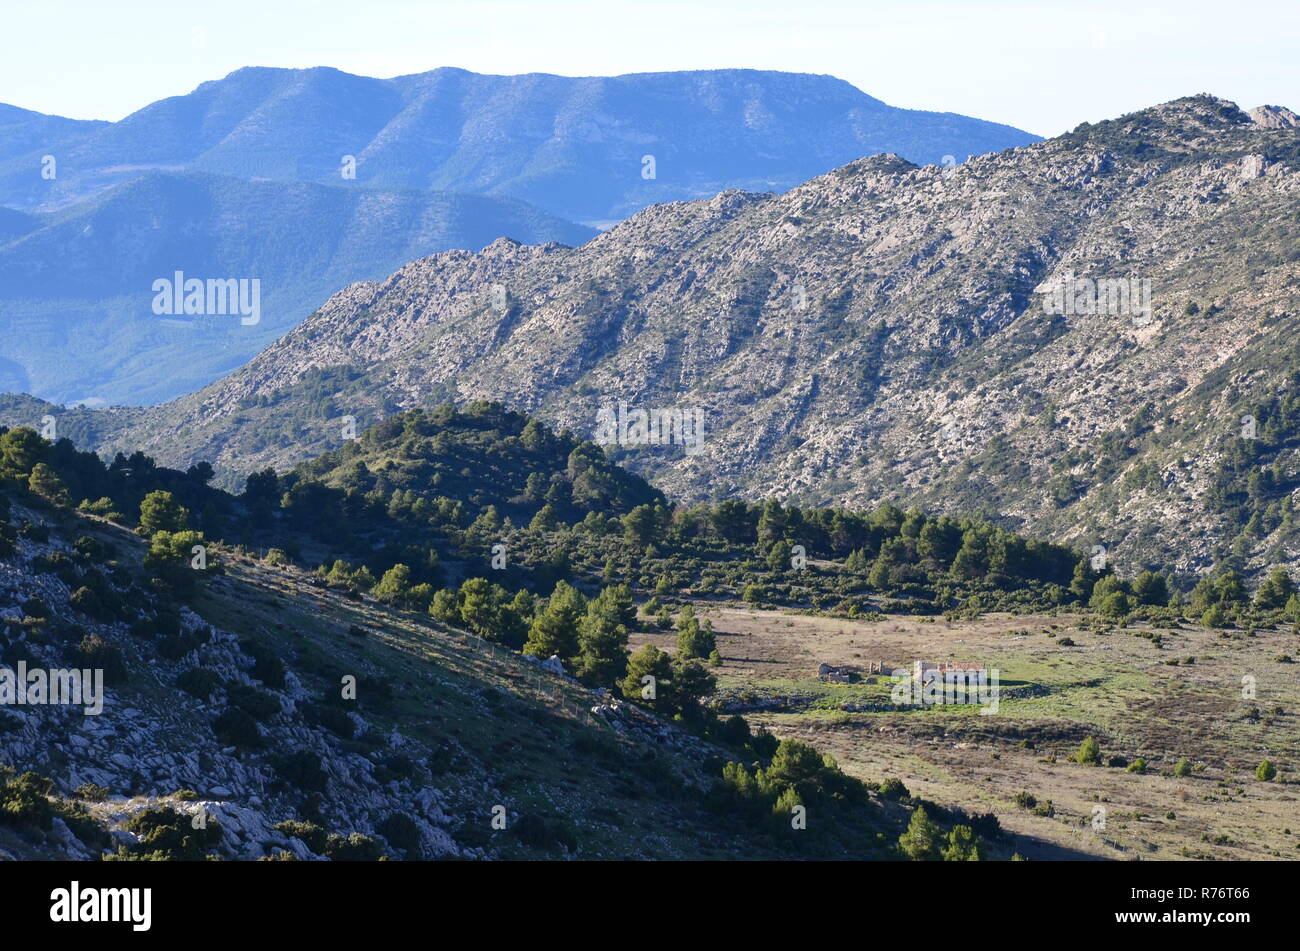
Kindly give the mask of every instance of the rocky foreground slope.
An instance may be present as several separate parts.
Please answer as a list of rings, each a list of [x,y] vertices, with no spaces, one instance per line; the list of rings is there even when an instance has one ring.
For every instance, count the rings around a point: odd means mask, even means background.
[[[153,410],[67,415],[66,429],[105,449],[140,446],[172,465],[210,458],[232,483],[263,464],[283,466],[341,441],[340,417],[373,418],[403,407],[482,397],[499,399],[582,433],[595,434],[601,408],[702,409],[707,436],[699,448],[623,446],[616,453],[679,497],[760,496],[869,505],[887,499],[943,510],[991,510],[1025,531],[1105,548],[1128,568],[1151,565],[1196,571],[1233,554],[1250,566],[1298,558],[1289,507],[1300,434],[1293,422],[1300,218],[1300,132],[1276,106],[1248,115],[1228,101],[1198,95],[951,168],[916,166],[890,155],[862,159],[778,196],[727,192],[705,201],[654,206],[577,249],[498,242],[478,254],[452,251],[412,263],[381,282],[352,285],[244,368],[205,390]],[[16,400],[5,421],[31,423],[44,407]],[[1098,313],[1086,294],[1099,280],[1116,297]]]

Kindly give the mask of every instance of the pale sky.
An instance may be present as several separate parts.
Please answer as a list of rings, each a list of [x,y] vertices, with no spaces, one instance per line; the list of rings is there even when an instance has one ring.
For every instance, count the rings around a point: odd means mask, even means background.
[[[1300,2],[1233,2],[1069,2],[924,0],[847,2],[843,0],[513,0],[121,0],[6,0],[0,11],[0,102],[75,118],[118,119],[159,98],[182,94],[245,65],[295,67],[330,66],[361,75],[388,77],[450,65],[487,73],[547,72],[573,76],[740,66],[831,74],[894,106],[961,113],[1049,135],[1185,95],[1209,91],[1248,108],[1265,103],[1300,107]]]

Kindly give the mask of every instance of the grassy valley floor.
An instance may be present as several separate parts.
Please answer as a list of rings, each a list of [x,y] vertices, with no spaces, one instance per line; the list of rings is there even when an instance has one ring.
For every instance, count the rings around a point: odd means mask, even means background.
[[[1300,794],[1293,771],[1300,750],[1300,668],[1280,657],[1297,655],[1300,641],[1290,629],[1222,632],[1193,626],[1112,628],[1078,616],[986,616],[973,620],[890,616],[878,621],[850,620],[697,603],[696,612],[713,623],[723,664],[715,670],[726,707],[783,736],[803,738],[836,757],[846,772],[872,782],[899,778],[914,795],[974,812],[994,812],[1030,860],[1086,855],[1112,859],[1300,859]],[[820,663],[868,667],[872,660],[910,669],[914,660],[980,661],[999,671],[1001,695],[996,714],[982,715],[978,706],[890,709],[891,678],[866,675],[856,684],[825,683],[816,677]],[[1130,772],[1123,766],[1085,766],[1072,759],[1088,735],[1100,742],[1102,761],[1145,759],[1146,772]],[[675,632],[634,635],[633,649],[648,641],[669,649]],[[1266,758],[1279,766],[1274,782],[1257,781],[1254,770]],[[1193,771],[1176,777],[1175,766],[1185,756]],[[1034,806],[1016,804],[1022,791],[1033,797]]]

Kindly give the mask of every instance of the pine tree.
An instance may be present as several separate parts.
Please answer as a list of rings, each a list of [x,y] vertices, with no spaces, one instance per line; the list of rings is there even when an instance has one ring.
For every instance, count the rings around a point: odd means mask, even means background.
[[[50,466],[44,463],[37,463],[32,469],[28,482],[28,488],[35,494],[55,506],[65,507],[71,504],[69,493],[64,483]]]
[[[409,594],[411,572],[407,565],[398,563],[386,571],[378,583],[374,587],[371,593],[378,600],[391,604],[404,604]]]
[[[1256,592],[1254,605],[1257,609],[1267,611],[1275,610],[1284,608],[1292,595],[1296,593],[1295,585],[1285,568],[1279,566],[1275,568],[1259,586]]]
[[[449,624],[459,623],[460,617],[460,609],[456,592],[449,589],[442,589],[436,592],[428,608],[428,613],[437,620]]]
[[[899,848],[913,861],[937,861],[941,856],[940,850],[941,830],[930,818],[923,807],[918,806],[912,816],[907,829],[899,838]]]
[[[728,787],[741,799],[751,802],[758,800],[761,794],[756,780],[743,763],[737,762],[729,762],[724,765],[722,772],[722,782]]]
[[[677,655],[679,659],[706,658],[716,649],[716,641],[711,622],[707,621],[701,626],[691,605],[683,607],[678,620]]]
[[[943,861],[980,861],[982,857],[974,831],[969,826],[961,825],[954,827],[947,836],[947,842],[942,852]]]
[[[1090,599],[1095,581],[1095,576],[1087,559],[1080,559],[1075,566],[1071,583],[1069,589],[1078,600],[1085,603]]]
[[[575,673],[587,683],[611,688],[625,675],[627,662],[628,627],[626,623],[629,611],[635,611],[628,589],[624,586],[604,588],[599,595],[589,603],[586,615],[579,624],[579,647]]]
[[[781,538],[785,530],[787,522],[787,514],[777,500],[769,500],[763,503],[757,524],[757,539],[760,549],[769,548]]]
[[[812,802],[821,791],[826,770],[826,759],[813,746],[796,740],[782,739],[772,756],[770,766],[763,772],[763,780],[772,791],[792,787],[799,791],[802,802]]]
[[[684,660],[679,657],[674,665],[671,684],[673,706],[685,719],[693,719],[699,716],[702,709],[698,703],[710,694],[716,689],[716,680],[698,660]]]
[[[629,657],[626,675],[620,684],[620,688],[625,698],[659,712],[673,712],[672,667],[670,655],[648,643]],[[647,682],[642,678],[651,678]]]
[[[792,546],[788,541],[782,540],[775,543],[770,550],[767,560],[767,565],[770,571],[779,572],[791,568]]]
[[[1161,574],[1149,571],[1143,571],[1137,575],[1132,584],[1133,594],[1141,604],[1162,606],[1168,604],[1169,596],[1168,584],[1166,578]]]
[[[141,502],[139,525],[143,533],[150,536],[160,531],[164,531],[173,533],[183,531],[188,527],[188,513],[175,499],[172,493],[162,490],[156,490],[148,493]]]
[[[567,667],[579,651],[578,635],[580,623],[586,612],[587,607],[586,600],[580,592],[564,581],[559,581],[544,608],[533,621],[523,648],[524,652],[544,659],[557,654]]]
[[[643,504],[636,507],[623,516],[624,534],[625,538],[629,543],[638,547],[643,547],[651,543],[657,538],[660,528],[660,512],[650,505]]]
[[[550,532],[555,530],[559,524],[555,508],[551,503],[542,506],[530,522],[529,529],[536,532]]]
[[[187,597],[194,592],[198,578],[205,572],[193,569],[194,547],[206,544],[200,532],[190,531],[176,532],[158,531],[151,537],[149,550],[144,559],[144,567],[162,587],[179,597]],[[207,571],[214,567],[209,564]]]
[[[772,815],[780,827],[784,827],[789,824],[794,807],[803,804],[795,788],[791,787],[784,790],[777,798],[772,808]]]
[[[488,542],[498,538],[501,532],[503,523],[495,506],[489,504],[479,515],[465,532],[466,545],[473,547],[480,547]]]
[[[339,588],[347,588],[352,586],[353,569],[349,563],[340,559],[336,559],[326,576],[326,581],[329,586]]]
[[[486,638],[492,636],[497,620],[497,607],[492,596],[491,584],[485,578],[472,578],[463,582],[456,599],[459,607],[459,622],[478,636]]]

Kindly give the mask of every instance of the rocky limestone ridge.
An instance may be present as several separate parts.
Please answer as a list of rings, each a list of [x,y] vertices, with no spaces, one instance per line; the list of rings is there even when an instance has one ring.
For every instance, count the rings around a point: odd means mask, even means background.
[[[1252,120],[1259,126],[1272,129],[1300,127],[1300,116],[1286,107],[1270,105],[1262,105],[1251,109],[1248,113]]]
[[[779,195],[726,191],[707,200],[654,205],[577,249],[498,241],[480,253],[449,252],[411,263],[380,282],[351,286],[240,370],[208,388],[154,410],[66,414],[105,451],[143,449],[172,466],[212,459],[230,486],[265,464],[283,467],[341,442],[341,415],[368,421],[404,407],[494,398],[590,435],[602,407],[700,408],[708,435],[698,453],[670,447],[618,446],[616,456],[682,500],[731,496],[871,506],[887,499],[937,510],[993,512],[1019,531],[1107,548],[1125,571],[1150,566],[1200,572],[1224,555],[1241,527],[1208,505],[1221,460],[1249,402],[1285,392],[1297,331],[1300,133],[1291,126],[1264,127],[1230,102],[1201,94],[1079,129],[1049,141],[974,158],[957,167],[917,166],[890,154],[861,159]],[[1119,313],[1051,312],[1050,291],[1074,278],[1126,282]],[[1239,545],[1248,567],[1300,558],[1279,508],[1276,520]],[[1284,470],[1294,451],[1272,448]]]

